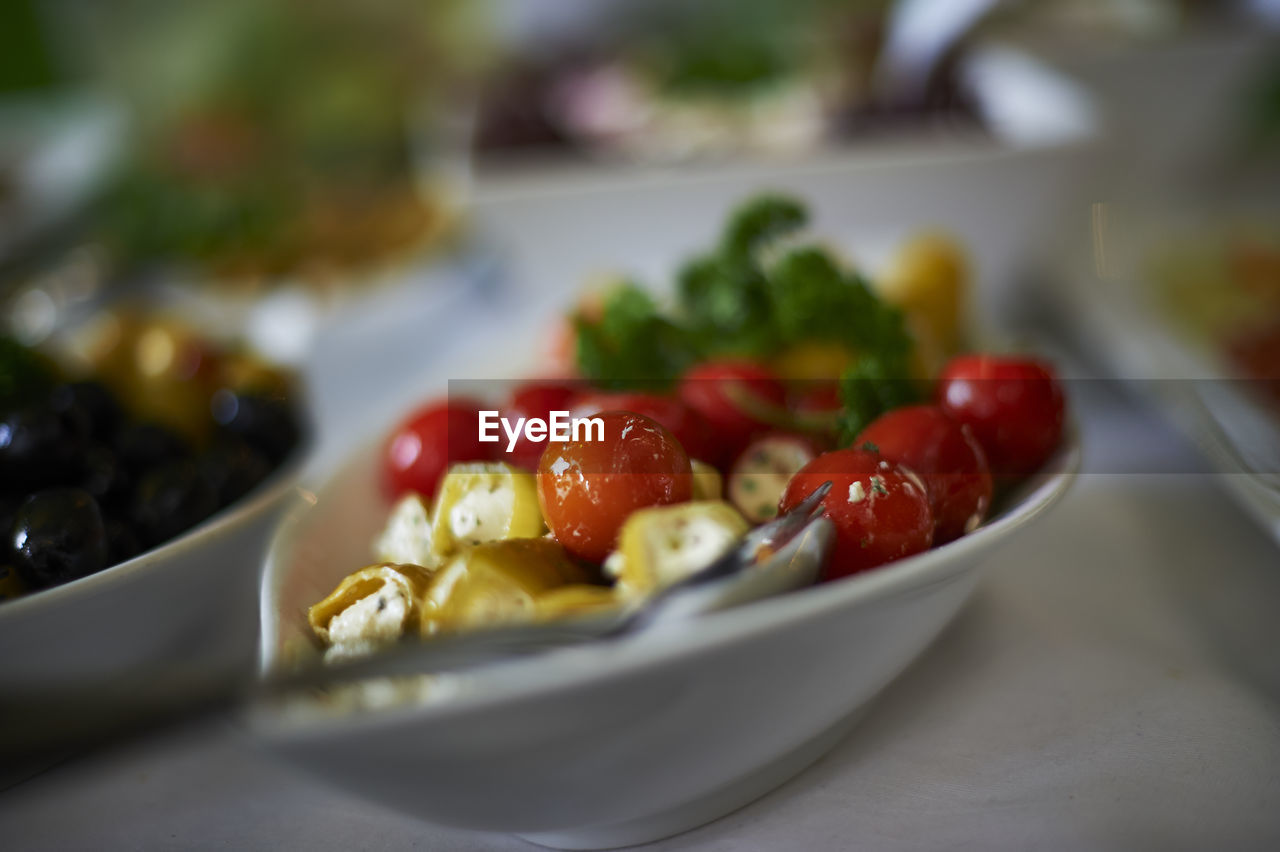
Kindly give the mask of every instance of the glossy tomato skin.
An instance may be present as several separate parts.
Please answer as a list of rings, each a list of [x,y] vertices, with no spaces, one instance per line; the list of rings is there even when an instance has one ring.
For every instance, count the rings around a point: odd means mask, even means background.
[[[931,545],[934,525],[929,496],[925,485],[915,474],[873,452],[855,449],[829,451],[810,462],[791,479],[781,501],[780,510],[784,512],[794,507],[825,482],[832,481],[832,488],[823,500],[823,513],[835,526],[835,543],[826,566],[825,579],[834,579],[858,573],[928,549]]]
[[[580,394],[580,383],[560,380],[537,380],[519,384],[513,391],[501,413],[514,426],[520,418],[540,418],[547,421],[552,411],[571,411]],[[507,451],[508,439],[504,431],[494,457],[530,471],[535,471],[547,443],[527,440],[522,429],[511,451]]]
[[[745,409],[737,394],[745,394],[765,409],[785,410],[787,392],[782,382],[771,370],[749,361],[722,360],[703,363],[688,370],[680,381],[676,393],[682,401],[706,420],[715,436],[716,444],[715,457],[704,460],[726,469],[755,436],[772,428],[760,416]]]
[[[795,412],[801,414],[826,414],[840,412],[844,406],[840,396],[839,382],[833,381],[809,380],[794,386],[789,394],[789,407]]]
[[[934,544],[941,544],[955,539],[969,531],[985,518],[991,502],[993,485],[985,454],[967,425],[955,421],[939,407],[931,405],[914,405],[891,410],[873,421],[854,441],[855,448],[872,443],[884,458],[907,467],[919,475],[928,487],[935,521]]]
[[[401,422],[388,438],[383,450],[383,483],[386,491],[393,499],[410,491],[418,492],[428,499],[434,495],[440,479],[450,464],[455,462],[489,460],[497,444],[479,442],[479,412],[485,405],[467,396],[436,400],[416,410]]]
[[[815,441],[823,445],[823,449],[835,449],[838,443],[839,417],[844,408],[838,381],[830,380],[808,380],[800,383],[793,383],[788,392],[788,406],[797,423],[807,430]]]
[[[644,392],[622,392],[612,393],[600,392],[582,397],[573,408],[573,416],[586,416],[609,410],[628,411],[643,415],[657,422],[669,431],[681,445],[690,459],[706,461],[718,451],[710,426],[702,416],[676,397]]]
[[[603,561],[616,544],[617,535],[627,517],[637,509],[689,501],[692,491],[692,478],[689,458],[670,432],[653,420],[633,412],[613,411],[596,414],[604,423],[604,441],[551,442],[543,453],[538,469],[538,494],[543,516],[556,539],[571,555],[597,562]]]
[[[997,479],[1021,477],[1031,473],[1047,460],[1061,441],[1065,416],[1065,404],[1062,389],[1053,370],[1039,360],[988,355],[967,355],[953,358],[942,371],[937,388],[937,401],[947,414],[970,427],[985,452],[992,473]]]

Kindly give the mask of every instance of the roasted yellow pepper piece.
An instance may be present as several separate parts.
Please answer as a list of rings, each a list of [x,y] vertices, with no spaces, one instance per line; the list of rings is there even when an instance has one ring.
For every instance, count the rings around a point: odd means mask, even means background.
[[[308,620],[314,632],[325,645],[348,645],[357,653],[394,641],[407,632],[416,632],[423,597],[430,583],[431,572],[421,566],[409,564],[378,564],[366,567],[348,576],[325,598],[308,609]]]
[[[853,361],[856,355],[841,343],[818,341],[808,341],[790,346],[781,351],[773,360],[772,366],[779,376],[786,380],[805,381],[837,379]]]
[[[599,613],[618,608],[623,605],[612,587],[598,585],[572,584],[540,594],[535,599],[535,619],[546,620]]]
[[[888,273],[880,280],[878,290],[888,301],[904,310],[920,351],[919,356],[930,369],[961,348],[965,334],[970,272],[964,251],[954,240],[942,234],[926,233],[913,238],[900,249]]]
[[[451,467],[441,483],[432,518],[432,548],[438,556],[447,557],[463,546],[507,539],[534,538],[543,535],[545,528],[538,501],[535,475],[501,462],[458,463]]]
[[[524,538],[490,542],[464,548],[438,572],[427,591],[421,613],[421,630],[423,634],[497,624],[532,620],[538,617],[537,600],[547,592],[574,584],[586,584],[590,579],[585,569],[568,558],[561,545],[547,538]]]
[[[696,501],[717,500],[723,496],[723,478],[719,471],[711,465],[697,460],[691,460],[692,472],[692,499]]]
[[[617,575],[619,593],[625,597],[642,596],[678,581],[706,566],[730,549],[747,532],[749,525],[737,509],[727,502],[718,500],[695,502],[644,509],[633,513],[626,521],[620,534],[620,559],[606,563],[606,570],[613,569]]]

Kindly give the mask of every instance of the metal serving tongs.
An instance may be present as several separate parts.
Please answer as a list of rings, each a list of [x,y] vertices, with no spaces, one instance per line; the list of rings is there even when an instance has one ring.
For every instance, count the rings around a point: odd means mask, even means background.
[[[21,719],[6,718],[7,705],[0,700],[0,763],[37,759],[57,753],[114,745],[245,708],[355,682],[392,677],[463,671],[474,667],[625,636],[779,594],[815,583],[822,560],[799,555],[806,536],[825,549],[833,533],[829,522],[821,517],[821,500],[832,487],[828,481],[790,511],[747,533],[737,547],[688,577],[657,592],[634,607],[606,615],[526,625],[476,630],[426,641],[408,641],[368,656],[334,665],[310,664],[289,673],[272,674],[252,683],[239,682],[196,694],[180,691],[165,700],[132,698],[127,687],[91,707],[63,702],[47,707],[14,706]],[[20,722],[21,736],[4,736]],[[792,558],[772,558],[791,549]]]

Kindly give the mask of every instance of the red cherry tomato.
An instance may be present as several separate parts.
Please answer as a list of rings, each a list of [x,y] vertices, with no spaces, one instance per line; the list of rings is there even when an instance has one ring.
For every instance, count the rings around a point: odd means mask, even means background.
[[[992,474],[997,477],[1017,477],[1029,474],[1046,461],[1060,442],[1064,425],[1065,407],[1062,390],[1051,367],[1037,360],[986,355],[970,355],[953,358],[942,371],[937,388],[938,404],[953,418],[968,425],[985,452]]]
[[[789,396],[789,408],[799,414],[822,414],[838,412],[843,408],[838,382],[830,381],[817,381],[809,380],[794,386]]]
[[[877,418],[854,440],[854,446],[862,448],[865,443],[873,443],[884,458],[907,467],[921,476],[929,489],[935,522],[934,545],[949,542],[970,530],[984,519],[990,505],[993,486],[985,455],[969,427],[952,419],[939,406],[917,405],[895,409]]]
[[[524,383],[516,387],[503,411],[503,415],[514,426],[519,418],[540,418],[547,421],[552,411],[570,411],[579,395],[580,383],[550,380],[539,380]],[[527,440],[522,429],[511,451],[506,450],[508,440],[504,432],[494,457],[530,471],[535,470],[547,443]]]
[[[619,530],[628,516],[638,509],[687,501],[691,498],[692,478],[689,459],[672,434],[652,419],[632,412],[613,411],[597,414],[604,422],[604,440],[552,442],[543,453],[538,470],[538,495],[544,518],[556,539],[575,557],[601,562],[614,547]]]
[[[680,399],[697,412],[710,424],[717,445],[715,457],[703,460],[726,468],[756,435],[772,427],[761,416],[761,411],[785,410],[786,392],[782,381],[769,370],[752,362],[724,360],[705,363],[691,368],[682,378],[676,391]]]
[[[616,393],[597,393],[583,397],[574,407],[572,416],[586,416],[609,410],[628,411],[643,415],[654,420],[671,432],[685,450],[690,459],[705,461],[717,452],[710,426],[702,416],[677,398],[650,393],[632,392]]]
[[[441,477],[452,462],[486,460],[492,458],[495,444],[479,442],[479,412],[485,405],[473,399],[462,396],[433,402],[415,411],[392,432],[384,448],[383,457],[384,487],[393,499],[411,490],[429,498],[433,496]]]
[[[790,385],[788,396],[788,407],[794,415],[797,426],[802,428],[827,450],[837,446],[838,416],[843,410],[844,405],[840,395],[839,382],[827,380],[808,380]]]
[[[835,526],[835,544],[826,566],[825,579],[833,579],[857,573],[928,549],[931,545],[934,525],[927,488],[914,473],[870,451],[848,449],[825,453],[812,461],[793,476],[782,498],[780,511],[790,510],[826,481],[832,482],[832,488],[823,499],[823,513]]]

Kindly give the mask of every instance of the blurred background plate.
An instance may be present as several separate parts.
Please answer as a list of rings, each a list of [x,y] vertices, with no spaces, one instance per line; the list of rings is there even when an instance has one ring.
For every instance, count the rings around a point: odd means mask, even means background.
[[[1171,196],[1156,204],[1153,200],[1095,203],[1088,226],[1075,229],[1078,240],[1068,240],[1048,299],[1057,330],[1068,335],[1103,375],[1123,380],[1135,394],[1164,413],[1200,447],[1240,504],[1280,542],[1280,405],[1276,404],[1280,369],[1280,211],[1271,199],[1218,201]]]
[[[17,94],[0,97],[0,267],[9,264],[82,212],[101,186],[124,141],[124,116],[118,104],[104,97],[81,93],[42,97]]]
[[[999,327],[1023,266],[1055,231],[1061,210],[1073,201],[1096,160],[1100,129],[1088,99],[1074,84],[1022,54],[995,47],[976,52],[966,72],[994,129],[995,138],[929,139],[823,149],[801,160],[729,161],[658,167],[580,164],[521,171],[479,171],[474,186],[475,222],[502,255],[509,310],[520,310],[528,326],[544,325],[573,302],[585,283],[606,273],[632,275],[663,292],[671,266],[711,239],[725,210],[760,189],[792,192],[808,200],[815,212],[815,230],[852,253],[854,262],[875,269],[906,234],[931,227],[954,234],[972,255],[976,283],[974,319],[982,328]]]

